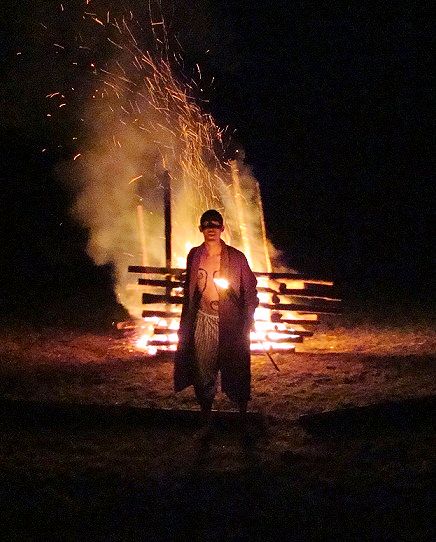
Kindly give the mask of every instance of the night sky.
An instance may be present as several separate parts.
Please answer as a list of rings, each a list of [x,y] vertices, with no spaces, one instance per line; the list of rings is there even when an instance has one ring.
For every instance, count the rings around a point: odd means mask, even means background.
[[[430,3],[379,3],[375,9],[360,2],[215,2],[208,0],[193,2],[166,2],[165,15],[169,28],[182,46],[187,76],[198,62],[205,80],[215,78],[203,107],[212,113],[218,124],[236,129],[235,142],[245,149],[246,160],[260,182],[269,237],[284,254],[290,266],[308,274],[334,278],[349,302],[384,299],[418,305],[429,298],[432,275],[432,241],[430,225],[433,203],[431,156],[431,54]],[[13,302],[23,307],[88,287],[101,287],[101,299],[110,292],[111,268],[96,268],[85,254],[87,233],[67,215],[73,196],[57,178],[57,165],[70,156],[71,148],[56,146],[59,135],[46,128],[41,105],[46,88],[37,73],[42,62],[52,62],[44,56],[44,44],[37,45],[44,2],[32,2],[32,8],[5,1],[2,18],[7,24],[1,32],[1,200],[3,312]],[[136,13],[143,2],[130,2]],[[65,7],[79,3],[65,1]],[[51,152],[40,153],[47,146]]]

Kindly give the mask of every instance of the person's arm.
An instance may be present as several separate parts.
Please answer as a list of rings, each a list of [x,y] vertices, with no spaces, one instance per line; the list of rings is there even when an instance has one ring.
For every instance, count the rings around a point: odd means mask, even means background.
[[[253,324],[253,319],[255,310],[259,303],[257,292],[257,280],[254,274],[250,268],[245,256],[243,256],[241,264],[241,292],[243,297],[244,315],[246,319],[246,325],[247,329],[251,328]]]
[[[189,310],[189,292],[191,276],[192,259],[193,255],[193,249],[191,249],[187,256],[186,273],[183,289],[183,298],[182,311],[180,321],[180,329],[185,320]]]

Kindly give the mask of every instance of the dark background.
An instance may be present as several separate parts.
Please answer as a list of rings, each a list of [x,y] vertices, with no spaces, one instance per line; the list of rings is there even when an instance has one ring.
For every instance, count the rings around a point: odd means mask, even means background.
[[[187,76],[199,62],[204,79],[216,78],[204,107],[213,114],[219,125],[237,128],[235,139],[245,150],[246,158],[261,185],[268,236],[282,250],[289,265],[307,274],[334,278],[349,305],[430,307],[433,263],[430,223],[433,204],[431,149],[432,120],[430,55],[431,49],[430,3],[380,3],[371,9],[360,2],[214,2],[205,0],[191,3],[174,0],[164,6],[168,28],[181,42]],[[73,299],[78,292],[93,289],[99,304],[111,299],[111,266],[96,268],[85,254],[87,233],[67,215],[73,196],[56,176],[57,164],[71,157],[72,149],[56,144],[59,134],[46,127],[42,106],[46,90],[40,66],[52,60],[44,54],[45,44],[38,42],[40,31],[39,20],[55,3],[33,2],[24,8],[9,2],[3,4],[1,40],[2,69],[0,155],[1,159],[1,225],[2,311],[29,312],[49,301]],[[138,14],[144,3],[130,2]],[[63,2],[71,10],[81,2]]]

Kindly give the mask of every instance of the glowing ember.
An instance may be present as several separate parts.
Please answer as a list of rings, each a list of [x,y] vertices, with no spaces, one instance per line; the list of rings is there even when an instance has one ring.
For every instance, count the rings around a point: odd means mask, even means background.
[[[146,350],[148,346],[149,336],[143,335],[136,341],[136,347],[141,350]]]

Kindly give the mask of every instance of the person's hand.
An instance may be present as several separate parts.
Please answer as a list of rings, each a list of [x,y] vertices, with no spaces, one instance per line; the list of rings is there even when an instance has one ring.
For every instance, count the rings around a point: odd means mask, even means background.
[[[244,327],[244,335],[248,335],[251,333],[249,332],[255,331],[255,324],[254,319],[252,319],[248,321]]]

